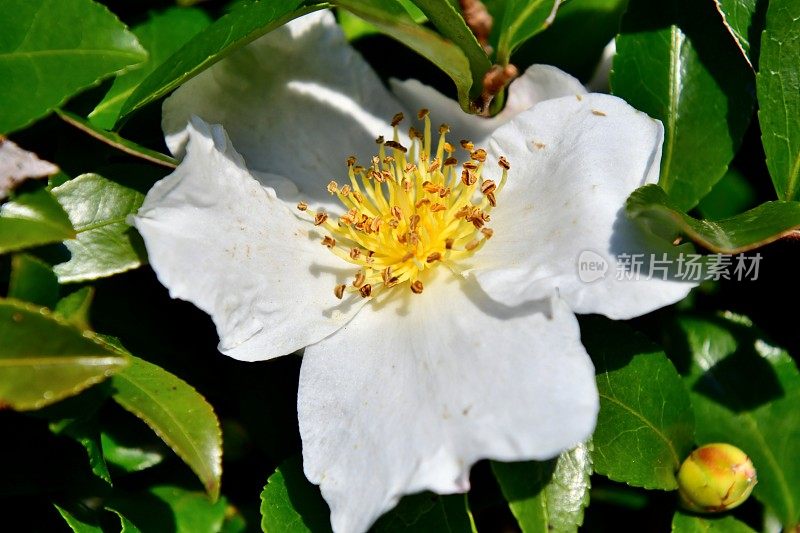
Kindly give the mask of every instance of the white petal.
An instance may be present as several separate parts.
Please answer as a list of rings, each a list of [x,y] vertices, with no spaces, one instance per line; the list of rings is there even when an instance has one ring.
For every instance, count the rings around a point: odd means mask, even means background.
[[[474,259],[475,268],[472,272],[486,291],[499,301],[512,305],[544,297],[558,291],[575,312],[600,313],[612,318],[628,318],[643,314],[682,299],[695,284],[663,279],[617,280],[617,255],[622,254],[673,254],[677,250],[669,244],[649,237],[625,216],[624,205],[629,193],[647,183],[655,183],[658,177],[663,131],[662,125],[614,96],[591,94],[579,98],[571,97],[546,101],[521,114],[494,134],[490,144],[491,158],[506,154],[512,166],[507,185],[498,197],[498,207],[491,213],[494,236]],[[604,277],[585,284],[579,276],[578,265],[582,252],[589,252],[588,258],[609,263]]]
[[[180,156],[186,139],[184,130],[191,115],[199,116],[208,122],[222,124],[250,169],[290,177],[309,200],[326,200],[325,186],[331,178],[346,176],[345,159],[353,153],[364,161],[375,153],[375,138],[382,134],[391,138],[389,122],[400,106],[362,57],[347,44],[331,13],[323,10],[307,15],[271,32],[216,64],[182,86],[164,103],[162,124],[171,150]]]
[[[186,156],[175,171],[152,188],[134,221],[146,244],[150,261],[161,282],[170,289],[170,296],[190,301],[212,316],[220,337],[219,351],[240,360],[261,360],[290,353],[323,338],[342,326],[362,305],[360,300],[339,302],[332,293],[339,274],[343,276],[342,262],[323,247],[312,223],[301,220],[269,189],[264,187],[249,174],[220,127],[212,128],[195,118],[188,129],[189,139]]]
[[[378,308],[369,305],[336,334],[306,349],[301,369],[298,404],[305,474],[318,485],[331,508],[331,523],[337,533],[364,531],[403,495],[428,489],[438,493],[465,492],[469,487],[469,469],[478,459],[489,458],[507,461],[550,458],[591,435],[599,406],[593,367],[580,341],[577,320],[561,300],[527,304],[521,308],[508,308],[491,301],[472,280],[457,279],[443,268],[437,279],[427,284],[423,295],[413,295],[406,289]]]
[[[504,108],[496,117],[486,118],[463,112],[456,101],[443,95],[436,90],[413,79],[401,81],[394,79],[390,80],[392,90],[407,109],[416,110],[423,108],[431,109],[431,118],[438,123],[448,123],[456,139],[466,138],[471,140],[478,146],[485,146],[492,132],[519,113],[544,100],[587,93],[585,89],[578,80],[555,67],[547,65],[532,65],[518,78],[511,83],[508,90],[508,98]]]

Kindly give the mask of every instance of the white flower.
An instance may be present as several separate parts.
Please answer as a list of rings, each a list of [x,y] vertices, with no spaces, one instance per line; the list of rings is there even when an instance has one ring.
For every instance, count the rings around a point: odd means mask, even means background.
[[[331,509],[331,523],[337,532],[364,531],[403,495],[428,489],[442,494],[467,491],[470,466],[483,457],[507,461],[550,458],[591,436],[599,403],[592,364],[582,345],[574,311],[627,319],[681,299],[691,285],[659,280],[620,281],[614,275],[616,253],[667,252],[670,247],[652,242],[626,220],[622,207],[630,191],[657,180],[663,127],[615,97],[587,93],[577,81],[552,67],[534,66],[512,84],[506,110],[491,120],[464,115],[454,102],[415,81],[395,83],[392,96],[360,56],[347,45],[329,13],[323,12],[301,18],[257,41],[185,84],[165,103],[163,123],[171,150],[184,159],[175,172],[154,186],[134,222],[146,241],[152,266],[173,297],[191,301],[213,317],[220,337],[220,351],[239,360],[265,360],[305,348],[300,378],[298,409],[305,473],[321,490]],[[352,153],[369,167],[377,135],[393,135],[388,120],[403,107],[412,119],[423,106],[452,129],[451,139],[469,138],[490,148],[482,178],[496,181],[496,209],[478,192],[473,201],[482,214],[490,213],[491,240],[462,211],[457,233],[431,222],[442,257],[428,265],[429,250],[398,260],[395,271],[368,270],[366,245],[355,266],[319,243],[324,236],[347,240],[348,228],[336,229],[336,197],[325,189],[332,177],[347,183],[345,160]],[[587,249],[609,261],[609,274],[591,283],[579,281],[577,257]],[[371,298],[362,298],[356,287],[333,289],[352,280],[359,267],[375,281]],[[363,239],[384,260],[396,240],[372,233]],[[502,191],[499,156],[505,155],[513,166]],[[317,227],[310,218],[326,208],[332,217]],[[389,225],[392,200],[374,217]],[[411,212],[397,219],[408,235]],[[300,199],[312,205],[305,214],[294,209]],[[409,290],[415,280],[425,285],[421,295]],[[446,235],[456,236],[452,249],[442,248]],[[423,193],[411,186],[410,197],[419,201]]]

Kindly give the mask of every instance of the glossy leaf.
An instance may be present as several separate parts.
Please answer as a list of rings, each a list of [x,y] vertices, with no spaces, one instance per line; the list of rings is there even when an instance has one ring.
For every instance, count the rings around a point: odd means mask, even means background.
[[[89,463],[92,472],[101,479],[111,485],[111,476],[103,454],[100,438],[100,431],[97,423],[97,419],[90,414],[80,418],[60,420],[51,424],[51,429],[54,433],[68,436],[74,439],[78,442],[85,448],[88,455]]]
[[[318,489],[305,478],[300,457],[293,457],[283,462],[269,478],[261,494],[261,528],[264,533],[327,532],[331,531],[329,520],[329,509]]]
[[[729,169],[725,175],[699,203],[697,209],[704,219],[719,220],[732,217],[741,213],[750,208],[754,207],[757,201],[756,192],[753,186],[741,173],[734,169]]]
[[[4,97],[3,111],[0,115],[0,134],[24,127],[63,103],[68,97],[108,76],[144,61],[148,56],[134,36],[107,8],[90,0],[5,0],[0,25],[0,93]]]
[[[800,200],[800,33],[797,29],[797,22],[800,17],[800,4],[795,0],[770,0],[766,17],[766,28],[762,38],[757,81],[760,123],[764,148],[771,177],[779,198],[787,200]]]
[[[629,0],[571,0],[561,4],[552,26],[526,41],[513,55],[512,62],[522,70],[532,64],[546,64],[553,65],[571,74],[584,82],[588,82],[596,71],[605,47],[618,33],[621,18]],[[495,2],[486,2],[489,6]],[[566,41],[570,46],[563,46]]]
[[[726,28],[733,38],[740,49],[747,62],[752,65],[753,63],[750,57],[751,51],[751,40],[757,40],[760,28],[755,27],[755,22],[758,0],[714,0]]]
[[[92,287],[82,287],[59,300],[55,305],[54,312],[59,315],[68,322],[82,329],[90,329],[89,318],[89,311],[95,292]]]
[[[90,386],[100,382],[126,367],[128,361],[126,357],[115,352],[90,332],[80,330],[42,308],[12,300],[0,300],[0,406],[20,410],[37,409],[78,393]]]
[[[96,174],[84,174],[55,188],[51,191],[67,212],[77,233],[77,239],[64,242],[71,255],[69,261],[56,265],[54,269],[61,283],[66,283],[90,280],[115,274],[139,267],[146,261],[146,254],[142,238],[126,221],[128,216],[136,212],[143,202],[144,195],[140,192],[117,183]]]
[[[405,45],[433,63],[448,75],[456,85],[459,102],[463,110],[469,112],[471,108],[469,95],[472,84],[472,75],[469,61],[464,53],[459,47],[430,30],[417,24],[400,5],[379,0],[334,0],[335,4],[347,10],[377,27],[382,32]]]
[[[178,162],[174,158],[151,149],[145,147],[126,139],[114,132],[107,131],[72,113],[62,110],[55,110],[61,119],[98,140],[116,149],[135,157],[169,168],[175,168]]]
[[[674,515],[672,523],[672,533],[755,533],[755,531],[744,523],[731,516],[700,516],[679,512]]]
[[[713,252],[728,254],[736,254],[761,247],[790,234],[800,227],[800,202],[774,201],[765,203],[742,214],[718,221],[698,220],[682,212],[674,202],[657,185],[648,185],[635,191],[628,199],[626,207],[628,216],[632,218],[654,233],[672,241],[679,235],[685,235],[696,243]]]
[[[75,533],[104,533],[95,514],[89,510],[78,506],[78,504],[74,507],[70,507],[54,504],[54,506],[71,530]]]
[[[299,8],[302,0],[270,0],[244,2],[192,38],[182,47],[167,59],[139,84],[137,88],[125,102],[120,113],[122,117],[164,96],[182,84],[234,51],[294,18],[311,10]]]
[[[505,0],[498,41],[497,62],[503,65],[508,64],[512,53],[524,42],[548,27],[554,20],[561,0]]]
[[[757,470],[758,480],[753,495],[771,509],[788,530],[800,522],[800,486],[795,481],[800,478],[800,464],[797,460],[796,445],[800,440],[800,373],[790,355],[772,344],[744,317],[728,313],[715,317],[681,317],[678,323],[679,329],[672,352],[677,360],[688,360],[690,370],[686,376],[697,420],[697,443],[725,442],[735,445],[747,453]]]
[[[576,532],[583,521],[583,512],[589,501],[590,476],[592,472],[592,466],[590,445],[583,444],[570,451],[562,453],[557,459],[545,462],[492,463],[492,468],[505,498],[523,533],[557,533]]]
[[[13,200],[0,205],[0,254],[21,249],[75,238],[76,234],[67,214],[58,202],[47,189],[41,188],[34,191],[20,194]]]
[[[718,20],[719,16],[711,2],[691,0],[668,0],[653,3],[648,0],[632,0],[623,20],[611,77],[612,91],[634,107],[663,122],[665,131],[659,183],[681,209],[688,209],[694,206],[724,174],[739,146],[750,119],[754,104],[752,95],[753,73]]]
[[[113,128],[118,118],[123,104],[141,82],[161,64],[190,39],[210,24],[209,16],[201,9],[191,9],[172,8],[159,13],[153,13],[146,22],[134,28],[133,32],[149,55],[147,61],[136,69],[118,76],[103,99],[89,115],[90,122],[99,128],[107,130]]]
[[[423,493],[405,496],[396,507],[378,520],[373,528],[374,533],[415,533],[421,531],[426,531],[448,533],[476,533],[476,528],[468,508],[467,495],[438,495],[427,492]]]
[[[218,420],[210,404],[191,386],[176,376],[153,364],[130,355],[131,365],[113,378],[112,383],[115,390],[113,397],[121,406],[143,420],[195,473],[200,479],[211,497],[215,500],[219,497],[221,470],[222,438]]]
[[[9,283],[8,297],[53,309],[58,299],[59,288],[58,281],[51,267],[42,261],[30,255],[18,254],[12,258],[11,271]]]
[[[676,473],[682,461],[691,450],[694,440],[694,421],[688,393],[672,363],[659,348],[624,324],[597,317],[588,317],[581,322],[583,343],[595,363],[600,400],[600,411],[593,439],[594,450],[592,455],[595,471],[617,481],[644,488],[672,490],[677,488]]]
[[[147,492],[111,498],[108,503],[109,509],[117,514],[123,522],[123,527],[127,522],[128,532],[148,532],[169,531],[175,533],[218,533],[224,523],[227,504],[224,498],[212,502],[207,495],[201,492],[188,490],[182,487],[167,485],[159,485],[149,488]]]
[[[469,91],[471,102],[479,99],[483,90],[483,78],[492,65],[483,48],[479,43],[472,31],[467,25],[460,13],[449,0],[414,0],[414,2],[440,32],[444,36],[449,39],[461,49],[468,61],[472,79],[472,83]]]
[[[165,457],[162,451],[151,447],[144,444],[134,445],[121,441],[116,434],[104,430],[100,435],[100,441],[102,448],[103,455],[107,463],[127,473],[136,472],[141,471],[161,463]]]

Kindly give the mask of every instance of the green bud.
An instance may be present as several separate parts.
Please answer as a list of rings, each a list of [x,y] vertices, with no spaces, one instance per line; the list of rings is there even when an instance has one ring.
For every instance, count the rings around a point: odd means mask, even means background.
[[[678,475],[679,492],[683,506],[692,511],[709,513],[725,511],[736,507],[744,502],[749,496],[757,481],[755,468],[747,455],[737,447],[722,443],[713,443],[702,446],[691,453],[681,466]]]

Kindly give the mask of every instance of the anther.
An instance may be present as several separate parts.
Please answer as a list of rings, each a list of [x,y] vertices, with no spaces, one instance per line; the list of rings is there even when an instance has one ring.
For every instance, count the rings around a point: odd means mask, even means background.
[[[429,115],[429,111],[427,108],[423,108],[418,111],[418,112],[417,116],[420,121]]]
[[[474,145],[471,141],[464,139],[460,141],[461,147],[470,152],[474,151]]]
[[[387,266],[381,273],[382,279],[384,283],[385,284],[389,284],[388,283],[391,278],[392,270],[391,266]]]
[[[372,292],[372,288],[371,284],[364,284],[363,286],[359,288],[359,292],[362,297],[366,298],[370,296]]]
[[[351,248],[349,252],[349,255],[351,259],[358,259],[361,255],[361,250],[358,248]]]
[[[432,263],[440,260],[442,255],[438,252],[433,252],[427,256],[426,261],[428,263]]]
[[[401,112],[396,114],[395,114],[393,118],[392,117],[391,126],[393,127],[397,126],[400,122],[402,122],[404,118],[404,114]]]
[[[494,192],[496,189],[496,183],[492,180],[484,180],[481,185],[480,189],[482,193],[487,195]]]
[[[355,288],[360,288],[364,283],[366,278],[365,273],[361,270],[359,270],[356,274],[354,281],[352,283]]]
[[[445,123],[444,123],[439,126],[439,130],[438,130],[440,135],[445,135],[443,134],[449,133],[450,129],[449,125]]]
[[[353,166],[357,163],[357,159],[354,155],[350,155],[347,159],[346,162],[348,167],[352,167]]]
[[[341,285],[337,285],[334,289],[334,293],[337,298],[341,300],[343,297],[346,286],[345,284],[339,284]]]
[[[327,186],[327,190],[330,194],[335,195],[338,191],[338,185],[336,181],[330,181],[328,185]]]
[[[330,236],[326,236],[322,239],[321,244],[329,248],[332,248],[336,246],[336,240]]]
[[[398,142],[394,141],[385,141],[385,146],[392,149],[395,149],[403,153],[407,153],[408,149]]]
[[[481,148],[480,148],[471,152],[471,158],[475,160],[480,162],[484,162],[487,154],[485,150]]]
[[[411,283],[410,287],[411,291],[415,294],[421,294],[423,291],[423,287],[424,289],[422,282],[419,280],[415,280],[415,281]]]
[[[301,211],[306,211],[308,208],[308,204],[305,202],[302,201],[297,204],[297,209]]]
[[[508,161],[505,157],[501,156],[498,162],[499,166],[505,170],[509,170],[510,169],[510,165]]]
[[[317,226],[322,225],[328,218],[328,214],[324,212],[319,212],[315,215],[314,220],[314,225]]]
[[[378,144],[380,145],[384,144],[385,140],[384,136],[380,135],[382,136],[377,137],[375,141],[377,145]]]
[[[487,240],[491,238],[493,235],[493,230],[490,228],[485,228],[481,229],[481,232]]]
[[[457,164],[458,162],[457,158],[453,157],[449,157],[447,158],[446,158],[443,164],[443,166],[452,166]]]
[[[447,238],[445,241],[445,247],[447,250],[451,250],[453,248],[454,240],[453,238]]]
[[[476,239],[474,239],[470,241],[464,246],[467,251],[471,251],[475,249],[479,244],[479,241]]]

